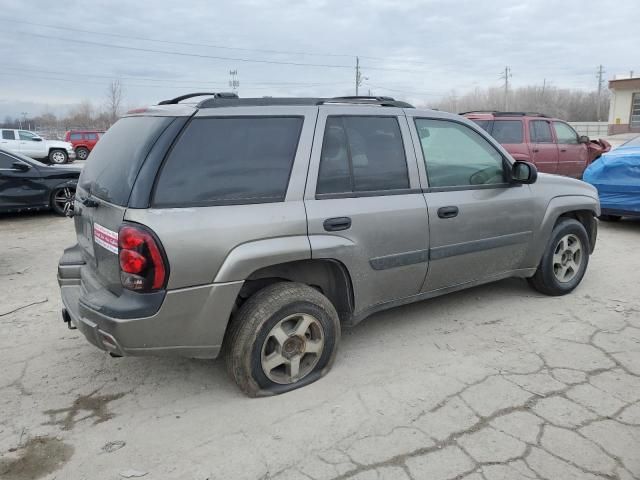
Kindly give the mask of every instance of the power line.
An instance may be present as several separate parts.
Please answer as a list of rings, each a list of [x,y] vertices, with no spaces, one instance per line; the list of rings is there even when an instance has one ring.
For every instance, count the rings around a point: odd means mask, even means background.
[[[197,89],[210,88],[214,83],[222,85],[227,85],[222,82],[204,82],[199,85],[161,85],[139,84],[134,84],[123,82],[126,87],[153,88],[176,89]],[[84,85],[98,85],[105,86],[104,83],[95,81],[79,80],[75,78],[65,78],[36,75],[30,75],[30,79],[42,80],[59,81],[69,83]],[[305,87],[324,86],[329,84],[316,84],[310,83],[308,84],[293,85],[291,84],[275,84],[268,86],[244,86],[249,90],[267,90],[279,87]],[[16,76],[24,78],[24,74],[0,71],[0,76]],[[351,82],[336,82],[335,85],[345,85]],[[109,77],[113,79],[115,77]]]
[[[56,40],[74,43],[78,43],[116,49],[171,55],[229,61],[251,63],[282,65],[307,67],[330,68],[349,69],[353,67],[347,65],[296,62],[259,59],[251,59],[239,57],[230,57],[164,50],[129,46],[120,45],[81,39],[74,39],[40,34],[21,31],[12,31],[14,33],[51,40]],[[408,73],[425,73],[422,71],[401,69],[382,67],[367,67],[371,70],[388,71],[394,71]]]
[[[116,38],[131,39],[173,45],[213,48],[236,51],[241,51],[288,55],[352,58],[358,56],[363,59],[379,61],[391,61],[403,64],[414,65],[432,66],[437,65],[432,62],[424,62],[399,58],[390,59],[385,57],[357,55],[353,54],[329,53],[324,53],[270,49],[266,49],[239,47],[225,45],[171,40],[120,34],[87,30],[64,26],[40,23],[14,19],[0,18],[1,22],[16,24],[16,23],[72,32],[105,36]]]

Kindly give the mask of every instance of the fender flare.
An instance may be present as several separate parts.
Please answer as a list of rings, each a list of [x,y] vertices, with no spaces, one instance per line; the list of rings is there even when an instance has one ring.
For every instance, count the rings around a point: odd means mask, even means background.
[[[300,260],[311,259],[311,248],[307,235],[295,235],[257,240],[238,245],[229,252],[212,281],[218,283],[238,281],[244,280],[255,271],[272,265]]]
[[[548,203],[543,217],[537,230],[537,233],[532,243],[533,248],[530,256],[531,266],[537,267],[547,246],[552,231],[558,219],[564,214],[580,211],[589,211],[595,217],[600,216],[600,210],[599,201],[595,198],[585,195],[574,195],[554,196]]]

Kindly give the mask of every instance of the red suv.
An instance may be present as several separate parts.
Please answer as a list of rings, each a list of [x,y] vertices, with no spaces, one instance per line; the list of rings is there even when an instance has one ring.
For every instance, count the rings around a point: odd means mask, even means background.
[[[461,114],[476,123],[494,137],[517,160],[522,160],[534,163],[540,172],[563,175],[580,179],[587,166],[602,154],[610,150],[610,144],[603,139],[592,141],[586,136],[580,136],[569,124],[564,121],[537,113],[515,112],[468,112]]]
[[[90,152],[104,133],[104,131],[99,131],[89,130],[83,131],[74,130],[70,131],[67,131],[65,135],[65,141],[72,143],[74,149],[76,153],[76,158],[80,160],[86,160]]]

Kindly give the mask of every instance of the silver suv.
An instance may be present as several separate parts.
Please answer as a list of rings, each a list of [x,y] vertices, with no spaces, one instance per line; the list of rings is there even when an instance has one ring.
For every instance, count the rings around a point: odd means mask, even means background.
[[[516,161],[477,125],[457,115],[416,108],[388,97],[294,98],[243,98],[219,93],[192,105],[182,103],[189,95],[131,112],[109,129],[94,150],[78,181],[74,218],[78,244],[66,250],[57,269],[68,327],[79,328],[91,343],[115,356],[167,354],[203,358],[225,357],[229,371],[242,390],[252,396],[282,393],[310,383],[327,373],[334,360],[342,326],[354,325],[375,312],[509,277],[527,278],[534,288],[547,295],[564,295],[580,283],[595,245],[600,206],[596,189],[580,181],[536,172],[534,165]]]

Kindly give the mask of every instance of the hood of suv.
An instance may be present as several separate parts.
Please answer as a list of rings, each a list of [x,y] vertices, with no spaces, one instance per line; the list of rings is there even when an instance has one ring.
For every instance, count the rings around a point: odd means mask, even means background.
[[[556,196],[569,195],[579,195],[588,196],[598,200],[598,193],[596,188],[586,182],[572,178],[558,175],[543,173],[538,173],[538,178],[535,184],[538,188],[542,187],[551,189]]]

